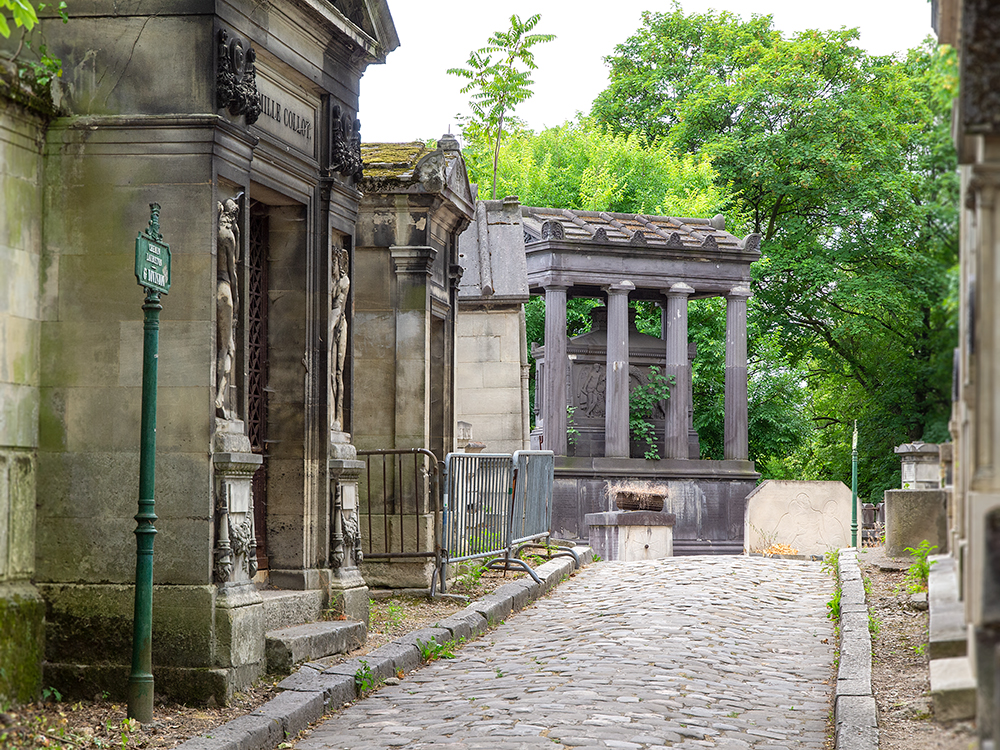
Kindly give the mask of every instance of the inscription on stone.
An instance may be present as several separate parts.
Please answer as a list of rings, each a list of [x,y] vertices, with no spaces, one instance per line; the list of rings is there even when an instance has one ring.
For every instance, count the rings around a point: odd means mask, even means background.
[[[258,68],[257,83],[261,107],[261,116],[254,125],[307,155],[315,157],[315,126],[319,104],[319,99],[300,89],[296,89],[281,81],[260,64]]]

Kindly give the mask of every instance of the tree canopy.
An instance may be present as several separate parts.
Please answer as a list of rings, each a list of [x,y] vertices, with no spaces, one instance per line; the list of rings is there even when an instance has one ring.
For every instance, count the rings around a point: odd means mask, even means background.
[[[873,498],[898,481],[898,464],[891,447],[906,440],[946,440],[954,325],[950,296],[957,256],[957,174],[949,133],[950,97],[955,77],[954,54],[927,44],[898,58],[870,56],[856,46],[857,30],[807,31],[785,38],[765,15],[744,21],[727,13],[686,15],[676,5],[671,13],[644,13],[642,27],[609,57],[610,84],[594,103],[593,118],[619,134],[642,134],[677,151],[707,157],[734,200],[731,213],[763,237],[761,261],[755,264],[751,329],[784,360],[773,371],[782,378],[792,368],[804,369],[808,412],[816,429],[784,462],[801,468],[799,476],[849,477],[850,424],[859,419],[862,491]]]

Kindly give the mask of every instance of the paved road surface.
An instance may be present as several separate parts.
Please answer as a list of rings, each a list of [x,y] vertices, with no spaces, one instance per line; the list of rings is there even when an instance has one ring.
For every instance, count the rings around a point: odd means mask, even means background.
[[[386,687],[322,723],[296,749],[514,750],[571,747],[581,750],[738,749],[753,748],[822,749],[830,707],[834,630],[824,613],[834,584],[817,563],[740,557],[681,557],[641,563],[602,562],[588,567],[535,604],[456,653],[455,659],[438,661],[407,675],[400,685]]]

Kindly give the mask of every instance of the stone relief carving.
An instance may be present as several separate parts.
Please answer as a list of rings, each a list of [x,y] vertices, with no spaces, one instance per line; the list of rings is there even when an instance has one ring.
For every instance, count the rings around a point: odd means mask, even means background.
[[[344,425],[344,370],[346,361],[348,332],[347,302],[350,284],[347,249],[334,247],[332,251],[332,301],[330,317],[330,336],[331,346],[330,359],[331,377],[330,424],[331,432],[342,432]]]
[[[331,564],[333,568],[346,568],[358,566],[363,560],[360,526],[358,515],[356,508],[346,508],[344,501],[344,484],[337,483],[334,492],[333,528],[331,538]]]
[[[586,368],[582,383],[576,399],[579,408],[583,410],[585,417],[603,417],[605,413],[606,367],[595,363]]]
[[[362,166],[360,126],[360,121],[346,112],[338,105],[333,105],[331,112],[331,160],[330,169],[337,172],[357,183],[362,177]]]
[[[244,48],[244,41],[238,37],[229,38],[229,34],[225,29],[221,29],[218,35],[217,106],[235,116],[244,115],[247,125],[254,124],[261,114],[261,107],[256,85],[255,52],[248,44]]]
[[[260,459],[247,462],[241,460],[241,454],[216,454],[216,522],[215,575],[217,583],[243,582],[251,579],[257,574],[257,559],[251,482],[254,471],[260,466]],[[217,460],[220,455],[225,456],[222,460]]]
[[[235,357],[235,317],[239,311],[237,264],[239,257],[240,240],[239,221],[239,206],[236,200],[228,199],[217,204],[218,222],[217,245],[217,283],[216,302],[217,340],[215,409],[218,417],[228,419],[231,411],[227,408],[228,389],[231,382],[231,372]]]
[[[353,551],[355,564],[360,565],[363,560],[363,555],[361,543],[361,536],[358,515],[355,511],[344,514],[344,534],[346,546]]]
[[[256,542],[252,513],[247,513],[239,526],[234,525],[232,515],[228,517],[229,535],[233,553],[243,557],[243,567],[249,578],[253,578],[257,572]]]
[[[581,417],[603,419],[606,414],[606,365],[602,363],[592,363],[588,365],[574,365],[573,379],[576,389],[574,396],[574,403],[581,412]],[[629,365],[629,389],[648,383],[648,368]],[[652,419],[657,420],[665,419],[665,409],[662,401],[654,407]]]

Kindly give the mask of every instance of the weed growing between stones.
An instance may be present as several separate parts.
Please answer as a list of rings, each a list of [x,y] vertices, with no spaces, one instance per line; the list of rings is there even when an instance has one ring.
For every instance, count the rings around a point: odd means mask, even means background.
[[[354,675],[356,688],[360,696],[364,696],[371,692],[379,686],[379,681],[376,675],[375,676],[366,660],[359,660],[360,666]]]
[[[928,557],[938,549],[938,545],[931,545],[929,541],[924,538],[916,548],[908,547],[904,549],[914,560],[907,570],[908,589],[912,594],[927,590],[930,566],[932,562]]]
[[[465,642],[464,637],[457,640],[449,640],[442,644],[435,641],[424,642],[417,639],[417,645],[420,651],[422,661],[429,662],[442,658],[451,659],[455,657],[455,650]]]

